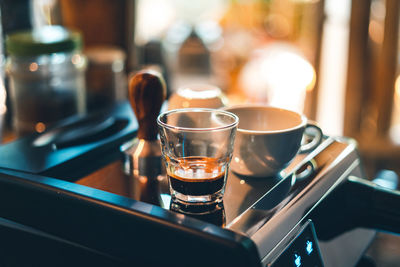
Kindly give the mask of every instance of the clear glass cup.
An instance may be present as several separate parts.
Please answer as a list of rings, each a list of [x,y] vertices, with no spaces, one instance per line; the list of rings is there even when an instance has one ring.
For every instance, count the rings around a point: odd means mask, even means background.
[[[160,114],[157,120],[159,128],[163,157],[166,167],[172,201],[188,204],[201,204],[217,202],[221,202],[223,197],[229,166],[232,156],[234,140],[239,119],[236,115],[226,111],[211,109],[177,109]]]

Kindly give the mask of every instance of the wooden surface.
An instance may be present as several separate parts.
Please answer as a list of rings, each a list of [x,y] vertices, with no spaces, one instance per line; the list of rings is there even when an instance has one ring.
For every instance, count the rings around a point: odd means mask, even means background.
[[[311,9],[313,14],[315,18],[316,31],[314,43],[315,47],[314,46],[315,52],[315,57],[312,63],[316,72],[316,78],[314,89],[306,92],[306,97],[304,107],[304,113],[308,118],[312,120],[316,120],[317,114],[317,105],[319,92],[320,74],[320,69],[321,57],[323,33],[324,23],[326,18],[324,10],[325,0],[321,0],[309,5],[313,7]]]
[[[347,79],[345,105],[344,130],[344,135],[347,136],[353,137],[357,136],[360,130],[362,117],[363,117],[363,110],[366,106],[366,102],[368,94],[368,70],[368,28],[370,16],[370,12],[371,0],[353,0],[351,8],[350,27],[348,60],[347,73]]]
[[[127,5],[126,0],[111,1],[107,0],[62,0],[60,3],[62,12],[63,24],[68,27],[80,30],[83,34],[84,42],[86,46],[110,44],[126,48],[126,44],[127,10]]]
[[[377,82],[375,90],[375,98],[377,102],[377,109],[379,110],[377,122],[377,131],[379,135],[387,135],[391,126],[391,120],[393,109],[394,87],[398,61],[398,44],[399,28],[400,0],[386,0],[386,13],[384,27],[384,37],[379,59],[378,64]]]

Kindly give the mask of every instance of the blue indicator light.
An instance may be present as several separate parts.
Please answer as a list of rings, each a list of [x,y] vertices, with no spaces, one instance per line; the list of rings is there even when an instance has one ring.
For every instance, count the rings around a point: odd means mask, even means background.
[[[309,256],[313,251],[313,242],[308,240],[307,239],[306,246],[306,251]]]
[[[296,253],[294,255],[295,260],[294,261],[296,267],[300,267],[301,265],[301,256]]]

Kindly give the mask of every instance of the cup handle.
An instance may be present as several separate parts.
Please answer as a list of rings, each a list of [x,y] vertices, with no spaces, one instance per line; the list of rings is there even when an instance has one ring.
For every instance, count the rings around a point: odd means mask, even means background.
[[[321,142],[323,137],[323,133],[321,129],[315,122],[309,121],[308,122],[305,128],[305,131],[306,133],[307,129],[311,130],[316,133],[312,136],[310,137],[312,138],[311,141],[305,144],[301,145],[300,150],[299,148],[299,153],[305,153],[309,152],[317,147]]]

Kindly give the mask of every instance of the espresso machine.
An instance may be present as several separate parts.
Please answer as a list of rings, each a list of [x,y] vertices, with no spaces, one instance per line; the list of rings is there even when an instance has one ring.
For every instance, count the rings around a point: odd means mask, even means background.
[[[325,136],[317,148],[305,154],[299,154],[277,177],[251,178],[229,173],[223,203],[209,207],[177,207],[171,204],[167,181],[160,174],[146,193],[154,198],[144,196],[145,181],[139,186],[127,169],[132,168],[126,156],[127,147],[132,148],[132,141],[138,132],[145,132],[128,102],[121,102],[109,110],[87,117],[72,118],[41,134],[26,137],[0,147],[0,231],[2,238],[0,245],[0,262],[7,266],[55,265],[60,266],[80,265],[113,266],[259,266],[356,266],[379,230],[400,233],[400,193],[392,188],[384,188],[366,179],[355,141],[347,138]],[[158,86],[148,82],[146,86]]]

